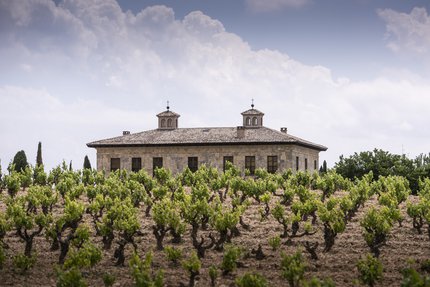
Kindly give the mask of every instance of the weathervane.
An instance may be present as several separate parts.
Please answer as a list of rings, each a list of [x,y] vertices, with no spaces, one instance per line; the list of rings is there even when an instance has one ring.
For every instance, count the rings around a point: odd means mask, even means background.
[[[252,99],[252,103],[251,106],[253,110],[254,107],[254,99]]]
[[[168,112],[170,108],[169,105],[169,101],[167,101],[167,110]]]

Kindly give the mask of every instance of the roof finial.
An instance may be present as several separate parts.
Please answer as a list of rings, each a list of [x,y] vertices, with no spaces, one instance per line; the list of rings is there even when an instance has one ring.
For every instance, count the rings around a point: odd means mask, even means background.
[[[252,99],[252,103],[251,106],[253,110],[254,107],[254,99]]]
[[[167,101],[167,110],[168,112],[170,108],[169,104],[169,101]]]

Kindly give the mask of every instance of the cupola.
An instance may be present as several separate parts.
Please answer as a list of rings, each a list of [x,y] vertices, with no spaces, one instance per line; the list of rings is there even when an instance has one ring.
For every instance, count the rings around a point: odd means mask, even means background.
[[[248,110],[241,113],[243,117],[243,126],[247,128],[258,128],[263,126],[263,119],[264,113],[256,109],[254,109],[254,104],[252,99],[251,109]]]
[[[167,107],[166,111],[157,114],[158,120],[158,129],[164,130],[168,130],[177,129],[178,127],[178,119],[180,115],[172,111],[170,111],[169,102],[167,102]]]

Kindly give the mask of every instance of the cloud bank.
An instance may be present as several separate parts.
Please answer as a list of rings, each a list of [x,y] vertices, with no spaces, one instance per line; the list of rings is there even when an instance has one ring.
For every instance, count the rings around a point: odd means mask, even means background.
[[[120,135],[122,130],[136,132],[157,127],[155,114],[165,109],[166,100],[170,101],[173,110],[181,114],[180,127],[205,126],[235,126],[241,123],[240,112],[248,108],[253,97],[257,108],[265,112],[265,125],[275,128],[286,126],[292,134],[329,146],[329,151],[320,155],[331,164],[337,160],[339,155],[378,147],[400,153],[403,145],[409,153],[427,152],[430,135],[426,128],[430,123],[426,109],[430,104],[430,84],[419,76],[396,71],[381,75],[372,81],[358,82],[345,78],[334,78],[327,67],[306,65],[274,50],[253,50],[243,38],[226,30],[222,23],[199,11],[194,11],[179,20],[171,8],[164,6],[150,6],[137,13],[123,11],[115,0],[65,0],[57,5],[49,0],[24,0],[12,1],[0,0],[0,56],[4,63],[0,68],[1,75],[6,75],[0,79],[0,138],[5,139],[0,142],[2,165],[6,165],[18,150],[24,149],[32,163],[36,156],[37,142],[42,140],[45,161],[50,169],[62,160],[73,160],[77,169],[81,167],[85,154],[89,154],[95,166],[95,151],[86,147],[85,143],[95,140]],[[428,47],[429,43],[421,42],[419,46]]]

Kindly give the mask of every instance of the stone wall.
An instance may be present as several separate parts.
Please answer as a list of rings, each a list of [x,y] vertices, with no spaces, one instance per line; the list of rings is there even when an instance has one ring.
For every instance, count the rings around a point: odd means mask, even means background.
[[[307,171],[314,172],[314,161],[316,161],[316,168],[319,169],[319,151],[308,148],[295,145],[283,145],[234,145],[212,146],[187,146],[131,147],[97,148],[97,169],[100,170],[110,171],[110,158],[120,158],[121,162],[121,168],[131,170],[131,157],[142,157],[142,166],[148,173],[152,174],[153,164],[153,157],[163,157],[163,167],[170,169],[174,173],[182,172],[184,168],[188,166],[188,157],[198,157],[198,161],[199,165],[204,164],[223,170],[223,156],[233,156],[234,165],[244,170],[245,166],[245,156],[255,156],[256,162],[256,168],[267,168],[267,156],[278,156],[278,171],[289,169],[296,170],[296,157],[299,157],[299,170],[305,170],[305,157],[308,162]]]

